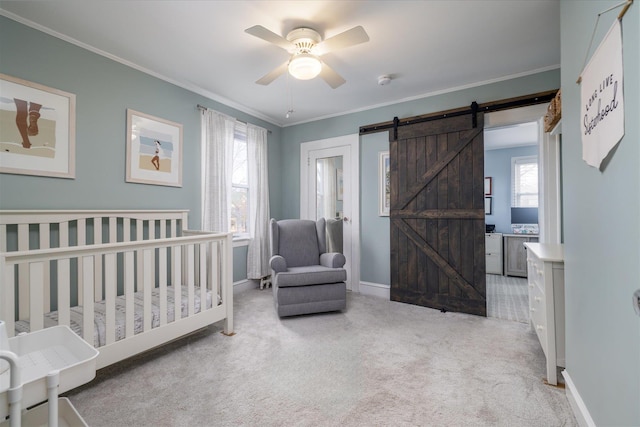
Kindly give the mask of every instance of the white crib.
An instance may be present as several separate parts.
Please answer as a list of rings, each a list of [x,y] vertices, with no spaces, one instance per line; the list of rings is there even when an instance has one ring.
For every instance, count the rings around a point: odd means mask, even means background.
[[[223,333],[231,335],[233,331],[232,239],[231,233],[216,233],[187,230],[187,210],[141,211],[79,211],[4,211],[0,212],[0,319],[5,320],[9,336],[21,332],[30,332],[57,325],[67,325],[100,352],[96,363],[98,369],[177,338],[213,323],[224,320]]]

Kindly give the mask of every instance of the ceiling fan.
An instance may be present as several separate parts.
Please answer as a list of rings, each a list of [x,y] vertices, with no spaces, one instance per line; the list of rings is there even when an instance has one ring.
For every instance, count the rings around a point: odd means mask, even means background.
[[[249,34],[271,43],[288,51],[292,55],[287,61],[256,81],[257,84],[268,85],[278,77],[288,71],[294,77],[301,80],[308,80],[319,76],[334,89],[345,83],[347,81],[319,58],[327,53],[369,41],[369,37],[362,26],[358,26],[323,41],[318,32],[308,27],[297,28],[289,32],[285,38],[259,25],[244,30]]]

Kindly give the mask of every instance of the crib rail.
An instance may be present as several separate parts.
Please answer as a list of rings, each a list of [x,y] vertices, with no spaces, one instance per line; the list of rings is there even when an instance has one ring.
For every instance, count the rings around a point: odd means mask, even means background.
[[[228,233],[185,232],[185,236],[147,240],[19,251],[0,253],[0,273],[1,287],[0,318],[5,320],[9,337],[14,334],[16,320],[28,320],[31,332],[45,327],[45,314],[55,308],[58,313],[58,324],[70,326],[70,314],[72,307],[82,305],[82,335],[87,342],[94,344],[94,302],[99,299],[96,290],[103,296],[106,309],[105,328],[106,347],[116,344],[116,297],[125,296],[125,341],[134,338],[134,292],[142,292],[143,308],[143,333],[156,334],[156,339],[132,340],[132,346],[124,352],[134,354],[167,339],[171,334],[158,337],[162,334],[152,330],[152,291],[156,288],[159,294],[160,320],[159,328],[173,326],[175,338],[199,325],[204,326],[211,321],[197,321],[198,317],[213,319],[206,311],[212,311],[216,320],[225,319],[225,333],[233,332],[232,249],[232,236]],[[120,343],[119,350],[106,354],[108,359],[98,363],[99,368],[121,359],[126,344]],[[188,294],[188,314],[184,319],[181,314],[181,290],[185,286]],[[167,317],[168,292],[172,291],[175,317],[170,323]],[[194,303],[197,291],[200,299],[200,308],[197,314]],[[206,308],[207,291],[211,293],[212,307]],[[50,281],[44,279],[52,271],[56,272]],[[72,301],[74,287],[77,291],[76,302]],[[184,321],[185,326],[171,325]]]

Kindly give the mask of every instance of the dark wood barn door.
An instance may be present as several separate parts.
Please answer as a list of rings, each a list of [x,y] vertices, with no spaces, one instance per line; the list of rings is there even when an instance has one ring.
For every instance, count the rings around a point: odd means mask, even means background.
[[[474,128],[471,114],[402,126],[397,129],[397,140],[390,131],[391,237],[391,300],[439,309],[486,316],[485,235],[484,206],[484,167],[483,114],[479,113]]]

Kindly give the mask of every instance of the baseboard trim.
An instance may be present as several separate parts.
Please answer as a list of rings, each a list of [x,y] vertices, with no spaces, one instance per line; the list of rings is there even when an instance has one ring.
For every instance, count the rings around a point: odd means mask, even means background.
[[[390,285],[369,282],[365,282],[361,281],[359,285],[359,291],[361,294],[374,296],[386,299],[390,299]]]
[[[561,372],[566,384],[566,395],[578,424],[582,427],[597,427],[591,416],[585,404],[577,390],[567,370],[566,369]]]
[[[254,289],[259,288],[259,281],[257,281],[246,279],[244,279],[233,283],[233,290],[234,294],[240,292],[251,289]]]

